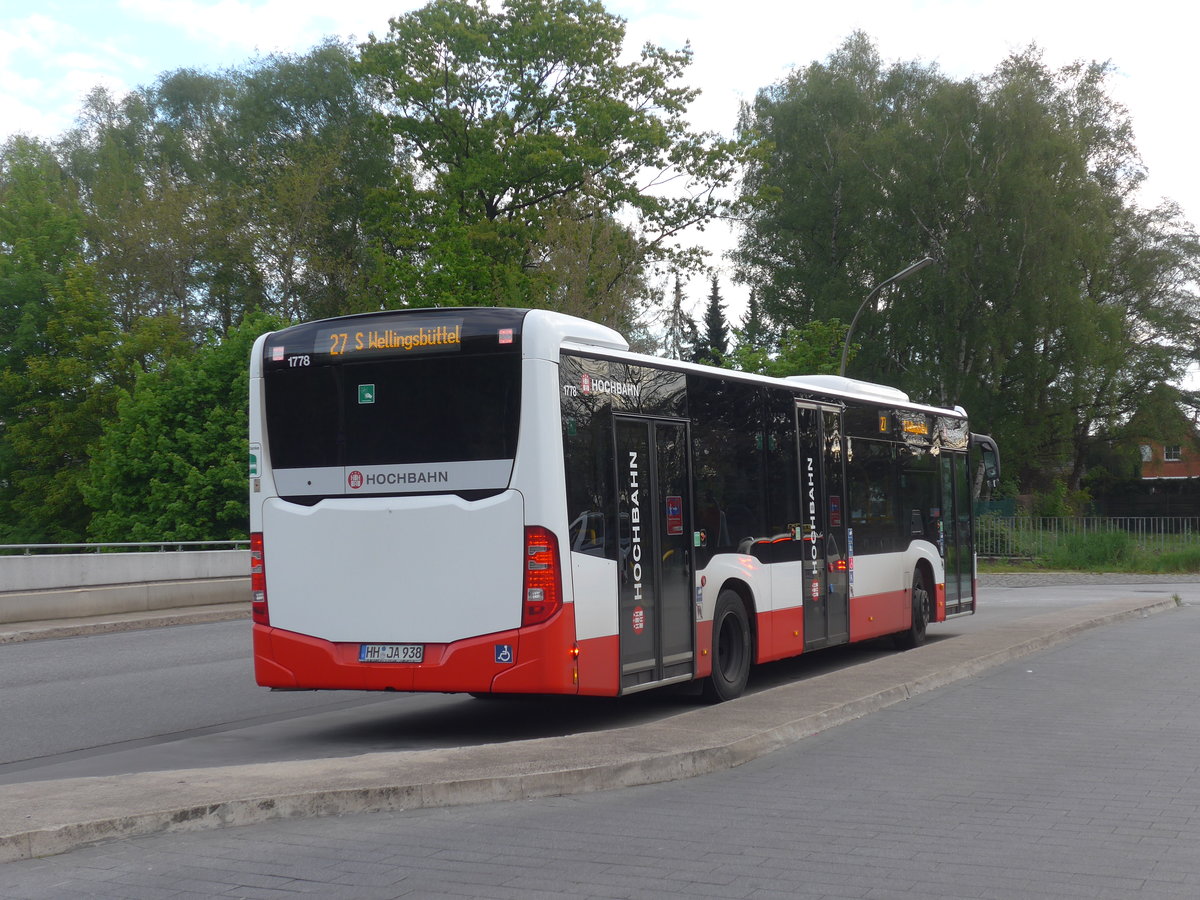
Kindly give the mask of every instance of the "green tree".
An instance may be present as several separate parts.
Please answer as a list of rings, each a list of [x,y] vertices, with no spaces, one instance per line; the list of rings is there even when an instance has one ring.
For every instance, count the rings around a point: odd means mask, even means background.
[[[82,217],[70,182],[47,145],[19,137],[5,144],[0,159],[0,323],[0,542],[78,541],[83,537],[88,515],[80,497],[79,484],[87,464],[89,448],[112,413],[115,400],[113,348],[116,340],[106,299],[97,291],[94,273],[80,259]]]
[[[37,348],[39,333],[45,329],[50,290],[63,284],[64,273],[80,253],[82,218],[72,184],[48,145],[23,137],[13,138],[0,147],[0,369],[23,374],[25,357]]]
[[[747,310],[739,327],[734,330],[734,337],[738,348],[744,347],[748,350],[767,350],[771,344],[771,332],[770,327],[766,321],[756,292],[752,290],[748,299]]]
[[[551,291],[547,303],[553,309],[607,325],[628,336],[639,331],[639,316],[646,304],[648,289],[645,278],[646,264],[643,246],[633,231],[593,203],[581,210],[579,204],[564,200],[544,221],[544,231],[536,267],[547,275]]]
[[[895,187],[890,171],[897,148],[912,138],[915,111],[947,83],[934,66],[898,65],[886,70],[868,36],[856,32],[824,63],[814,63],[759,93],[751,105],[743,107],[738,128],[754,150],[743,182],[741,199],[746,220],[735,257],[741,279],[753,288],[767,320],[779,326],[798,326],[809,320],[837,317],[847,322],[871,287],[923,254],[924,238],[915,227],[897,227],[897,212],[886,203],[886,191]]]
[[[621,62],[625,23],[591,0],[509,0],[500,11],[458,0],[438,0],[392,21],[386,39],[371,38],[361,49],[361,68],[383,108],[382,121],[403,155],[393,187],[379,198],[374,225],[387,271],[381,283],[387,293],[411,305],[462,304],[548,305],[554,301],[557,273],[542,265],[548,217],[561,222],[562,216],[629,215],[640,249],[631,259],[688,261],[697,258],[673,243],[686,228],[710,221],[724,206],[716,194],[734,175],[735,155],[732,144],[689,130],[684,116],[697,91],[676,84],[690,60],[690,49],[674,52],[647,44],[636,61]]]
[[[143,332],[144,368],[153,368],[174,351],[170,346],[155,355],[146,334],[167,337],[164,321],[173,322],[179,334],[199,345],[210,328],[223,334],[249,311],[262,309],[292,318],[314,318],[380,307],[367,291],[372,259],[363,231],[368,195],[387,179],[393,158],[391,138],[370,126],[372,106],[352,68],[353,52],[330,41],[301,56],[275,55],[218,73],[176,70],[118,100],[99,88],[88,97],[79,125],[61,144],[82,195],[88,251],[112,299],[123,332]]]
[[[777,329],[812,320],[848,319],[871,287],[925,254],[938,262],[919,276],[893,286],[861,320],[854,335],[862,348],[852,374],[897,385],[919,399],[968,407],[979,427],[993,431],[1019,468],[1023,489],[1035,489],[1048,471],[1067,466],[1067,489],[1077,490],[1091,443],[1137,408],[1153,385],[1176,379],[1195,350],[1197,246],[1190,226],[1169,206],[1147,211],[1136,207],[1136,190],[1143,177],[1127,113],[1107,95],[1108,65],[1079,64],[1051,71],[1035,47],[1011,56],[988,77],[952,82],[932,66],[904,62],[885,67],[867,36],[855,34],[824,63],[815,63],[765,91],[743,112],[741,128],[757,145],[743,194],[748,224],[737,249],[741,276],[761,296],[766,319]]]
[[[235,236],[242,219],[228,198],[229,190],[208,178],[205,158],[215,124],[232,88],[224,78],[184,70],[159,79],[154,87],[137,90],[118,100],[101,88],[89,94],[77,128],[62,139],[62,152],[79,190],[86,217],[84,229],[89,255],[112,303],[120,330],[134,333],[146,319],[169,320],[180,337],[198,340],[220,317],[209,294],[216,283],[231,291],[232,278],[220,265],[231,261],[229,246],[218,253],[209,248],[215,234],[225,228]],[[146,366],[159,365],[169,350],[151,351]]]
[[[729,327],[725,315],[717,277],[715,274],[711,278],[711,286],[704,316],[704,330],[699,336],[699,340],[694,354],[696,361],[717,366],[724,364],[729,351]]]
[[[813,321],[796,328],[786,327],[777,348],[740,340],[730,355],[731,366],[739,370],[779,377],[816,374],[836,375],[840,367],[840,358],[848,326],[835,319],[827,322]],[[858,345],[851,344],[851,360]]]
[[[114,414],[118,391],[113,379],[114,349],[118,340],[105,299],[97,292],[95,275],[86,264],[76,262],[64,274],[63,283],[52,288],[46,310],[47,323],[38,336],[38,350],[26,356],[23,375],[11,370],[0,372],[0,394],[7,396],[9,411],[4,432],[14,463],[6,475],[11,488],[7,510],[9,539],[25,542],[71,542],[83,539],[90,515],[82,500],[80,481],[85,477],[91,449]]]
[[[229,131],[224,144],[239,162],[235,174],[247,211],[247,223],[266,310],[291,319],[311,319],[381,308],[389,302],[369,292],[374,260],[364,233],[369,197],[390,178],[394,143],[387,133],[373,126],[374,107],[353,67],[357,54],[349,47],[328,40],[305,55],[273,55],[236,72]]]
[[[161,372],[142,372],[134,391],[120,399],[117,416],[97,445],[83,490],[84,498],[93,511],[88,535],[95,540],[217,540],[244,538],[248,531],[247,480],[247,439],[248,357],[257,334],[279,327],[280,322],[253,314],[223,337],[215,336],[194,354],[171,359]]]
[[[696,349],[700,343],[699,331],[695,320],[683,308],[683,290],[681,278],[677,272],[674,277],[674,283],[671,302],[666,313],[663,340],[663,349],[668,357],[679,360],[693,360]]]

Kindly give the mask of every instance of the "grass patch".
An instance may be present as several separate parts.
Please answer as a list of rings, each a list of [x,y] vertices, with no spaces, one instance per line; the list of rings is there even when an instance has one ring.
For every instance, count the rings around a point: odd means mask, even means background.
[[[1001,559],[978,560],[978,572],[985,574],[1013,574],[1052,571],[1074,571],[1100,573],[1158,574],[1200,574],[1200,545],[1190,544],[1164,549],[1150,549],[1141,547],[1133,536],[1124,532],[1104,532],[1063,536],[1041,556],[1005,560]]]
[[[1157,553],[1143,553],[1139,556],[1145,560],[1141,564],[1148,567],[1137,570],[1148,572],[1168,574],[1191,574],[1200,573],[1200,546]]]
[[[1126,571],[1138,554],[1136,545],[1131,535],[1122,531],[1067,534],[1047,555],[1047,564],[1053,569],[1092,571]]]
[[[977,564],[977,571],[982,574],[1015,574],[1034,573],[1047,571],[1046,564],[1036,559],[978,559]]]

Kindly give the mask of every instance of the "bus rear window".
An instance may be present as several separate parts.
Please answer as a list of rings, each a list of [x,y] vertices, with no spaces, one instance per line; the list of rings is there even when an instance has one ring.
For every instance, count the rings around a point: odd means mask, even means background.
[[[489,460],[511,460],[515,455],[519,421],[520,361],[519,353],[493,353],[476,355],[422,356],[270,369],[265,374],[265,405],[271,464],[277,469],[317,469],[333,467],[398,465]]]

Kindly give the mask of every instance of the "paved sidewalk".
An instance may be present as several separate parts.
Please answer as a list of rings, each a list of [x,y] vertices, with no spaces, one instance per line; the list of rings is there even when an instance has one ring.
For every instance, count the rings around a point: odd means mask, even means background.
[[[1017,620],[809,680],[764,691],[721,706],[702,708],[651,724],[603,732],[467,748],[363,755],[357,757],[25,783],[0,787],[0,861],[56,854],[100,840],[168,830],[186,831],[291,818],[380,810],[400,810],[556,796],[674,780],[723,770],[757,759],[812,735],[1068,639],[1094,626],[1177,608],[1174,600],[1159,595],[1134,597]]]

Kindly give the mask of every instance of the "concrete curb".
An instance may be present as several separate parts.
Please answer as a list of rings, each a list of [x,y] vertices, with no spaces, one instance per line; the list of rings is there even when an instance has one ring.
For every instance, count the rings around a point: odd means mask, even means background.
[[[1136,598],[1068,609],[957,637],[793,684],[784,685],[718,706],[695,709],[665,720],[612,731],[466,748],[366,754],[354,757],[26,783],[0,787],[0,862],[51,855],[103,840],[166,831],[190,831],[280,819],[540,798],[670,781],[732,768],[810,736],[1069,639],[1089,628],[1177,607],[1175,600]]]
[[[249,618],[249,601],[240,601],[236,603],[212,604],[188,608],[164,610],[160,612],[151,611],[119,613],[73,620],[47,620],[13,623],[0,626],[0,644],[128,631],[187,624],[199,624]]]

